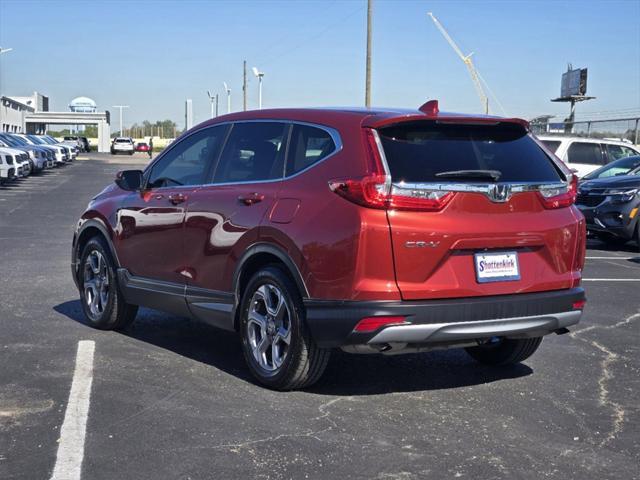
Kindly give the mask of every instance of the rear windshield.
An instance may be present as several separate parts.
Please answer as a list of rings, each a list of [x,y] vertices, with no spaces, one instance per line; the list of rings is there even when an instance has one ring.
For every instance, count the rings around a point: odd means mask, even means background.
[[[475,178],[451,178],[437,177],[436,173],[466,170],[488,170],[501,172],[498,182],[557,182],[561,177],[552,162],[542,150],[520,125],[508,123],[500,123],[496,125],[481,125],[449,124],[424,121],[407,123],[380,129],[379,133],[392,177],[394,182],[404,181],[409,183],[424,182],[456,182],[476,183],[486,181]]]
[[[129,139],[119,138],[114,141],[117,143],[131,143],[131,141]]]

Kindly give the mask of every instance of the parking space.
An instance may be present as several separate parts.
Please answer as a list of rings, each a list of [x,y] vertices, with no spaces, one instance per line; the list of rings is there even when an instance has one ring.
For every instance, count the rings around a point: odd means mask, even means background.
[[[0,479],[51,478],[68,434],[62,436],[80,341],[93,341],[91,379],[81,477],[85,479],[342,478],[472,478],[565,479],[638,478],[640,414],[637,398],[640,387],[640,254],[633,244],[614,249],[592,238],[588,242],[587,264],[584,273],[588,305],[582,322],[568,335],[546,337],[539,351],[523,364],[500,370],[479,366],[457,350],[394,357],[350,355],[336,351],[322,380],[308,391],[283,393],[263,389],[252,382],[235,335],[191,321],[142,308],[133,327],[122,333],[97,331],[84,324],[69,266],[73,226],[93,195],[113,180],[116,170],[142,167],[149,159],[140,153],[131,157],[98,155],[0,187],[0,461]]]

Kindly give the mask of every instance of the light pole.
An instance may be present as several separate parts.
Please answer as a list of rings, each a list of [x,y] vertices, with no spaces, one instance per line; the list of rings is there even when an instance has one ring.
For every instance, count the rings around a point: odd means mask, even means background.
[[[214,118],[214,116],[218,117],[217,116],[218,104],[218,95],[212,95],[210,91],[207,91],[207,94],[210,100],[210,118]],[[215,103],[215,115],[214,114],[214,101]]]
[[[111,107],[116,108],[120,109],[119,110],[120,131],[120,136],[124,136],[123,129],[123,109],[128,108],[130,107],[127,105],[116,105]]]
[[[371,63],[372,41],[372,20],[373,0],[368,0],[367,5],[367,33],[366,56],[366,68],[365,91],[365,107],[370,109],[371,103]]]
[[[231,113],[231,90],[226,83],[227,82],[223,82],[224,87],[227,94],[227,113]]]
[[[255,67],[252,68],[254,75],[258,78],[259,82],[259,109],[262,109],[262,80],[265,74],[264,72],[261,72]]]
[[[13,48],[4,48],[0,47],[0,54],[8,52],[13,50]]]

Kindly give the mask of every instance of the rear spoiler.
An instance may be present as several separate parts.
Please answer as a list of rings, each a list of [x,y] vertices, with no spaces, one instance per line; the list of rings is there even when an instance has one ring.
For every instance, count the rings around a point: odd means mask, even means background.
[[[496,125],[502,123],[510,123],[522,126],[526,131],[530,131],[530,125],[528,121],[520,118],[506,118],[480,115],[476,116],[472,115],[465,115],[449,113],[438,113],[431,115],[417,112],[403,115],[379,114],[369,115],[363,119],[362,126],[376,129],[396,124],[427,120],[442,123],[467,124]]]

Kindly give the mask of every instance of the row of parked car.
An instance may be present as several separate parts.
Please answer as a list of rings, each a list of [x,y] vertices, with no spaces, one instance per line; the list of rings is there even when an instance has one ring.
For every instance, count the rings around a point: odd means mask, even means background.
[[[74,160],[79,152],[79,148],[73,145],[59,141],[48,135],[22,134],[0,133],[0,183],[5,183],[21,177],[25,177],[31,174],[40,172],[46,169],[63,165]]]
[[[609,244],[620,246],[633,239],[640,248],[640,224],[637,220],[640,216],[640,149],[627,140],[608,138],[599,139],[570,136],[538,136],[539,140],[571,169],[579,177],[576,204],[585,217],[588,231],[592,235]]]

